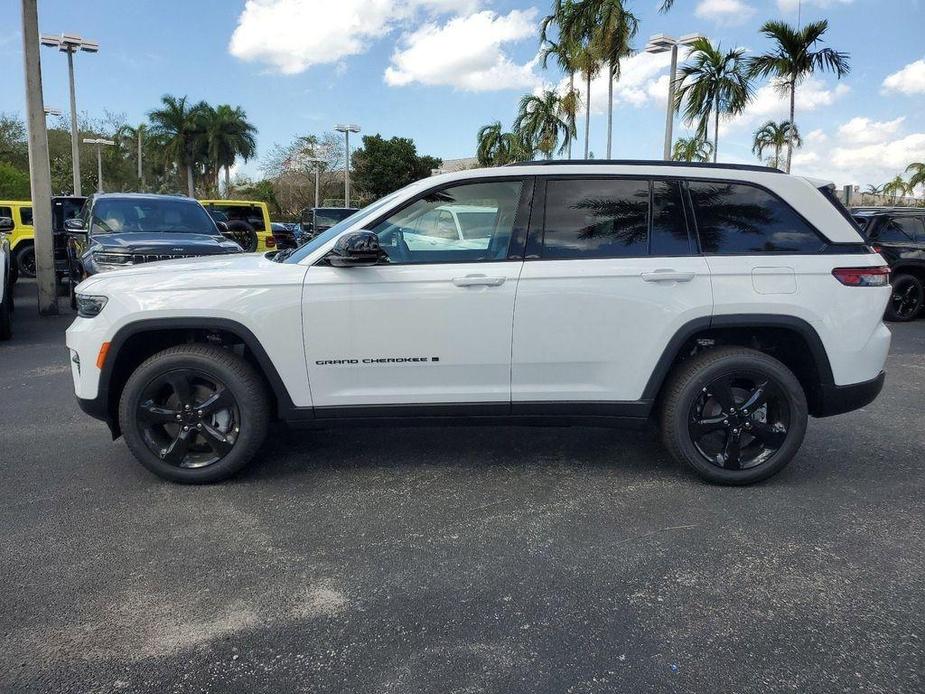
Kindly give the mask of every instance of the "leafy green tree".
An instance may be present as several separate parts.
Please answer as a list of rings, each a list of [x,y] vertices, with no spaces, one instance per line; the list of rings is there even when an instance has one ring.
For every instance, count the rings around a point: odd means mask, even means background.
[[[477,134],[477,156],[480,166],[502,166],[513,162],[527,160],[532,155],[531,148],[524,143],[522,135],[516,132],[505,132],[500,121],[496,121],[480,128]]]
[[[521,134],[523,141],[529,144],[530,149],[541,152],[548,160],[556,150],[561,154],[567,147],[570,140],[575,136],[574,125],[569,122],[567,115],[564,111],[561,97],[554,91],[548,90],[539,95],[524,95],[520,102],[518,115],[514,124],[515,132]]]
[[[781,150],[792,141],[797,148],[803,145],[797,127],[788,121],[777,122],[769,120],[755,131],[752,151],[761,160],[766,150],[773,149],[775,154],[769,160],[769,164],[774,168],[781,169]]]
[[[413,140],[409,138],[393,137],[386,140],[380,134],[363,136],[362,148],[356,150],[352,157],[352,179],[359,191],[372,199],[377,199],[417,180],[431,175],[433,169],[438,168],[443,161],[438,158],[418,154]]]
[[[894,205],[904,196],[910,192],[907,182],[903,179],[901,175],[897,175],[895,178],[883,185],[882,191],[884,195],[890,196],[891,200]]]
[[[552,13],[544,18],[541,24],[541,46],[540,55],[543,68],[547,68],[549,59],[554,58],[561,69],[567,73],[569,78],[569,89],[567,94],[562,97],[563,110],[573,132],[576,128],[577,111],[580,106],[580,98],[579,93],[575,88],[575,75],[579,68],[579,53],[582,47],[565,35],[560,36],[558,41],[553,41],[550,37],[550,27],[555,26],[562,18],[566,11],[566,4],[559,0],[555,0]],[[572,141],[570,138],[566,150],[566,157],[572,159]]]
[[[204,112],[209,108],[205,102],[190,103],[186,96],[178,98],[171,95],[163,95],[160,109],[152,110],[149,114],[152,132],[162,139],[165,153],[179,169],[185,169],[186,174],[187,194],[195,198],[194,167],[199,163],[197,157],[205,133]]]
[[[242,108],[223,104],[216,107],[205,110],[203,116],[207,160],[215,176],[214,185],[218,187],[217,179],[219,170],[224,169],[226,190],[230,189],[230,169],[239,155],[246,162],[256,154],[256,139],[257,129],[247,119],[246,114]]]
[[[559,31],[559,42],[568,47],[575,70],[584,76],[586,89],[585,98],[585,135],[584,158],[589,158],[590,117],[591,97],[590,93],[592,79],[599,71],[601,66],[596,46],[592,43],[598,30],[599,18],[596,11],[596,0],[567,0],[563,2],[557,2],[553,10],[554,21]]]
[[[717,162],[718,150],[719,121],[721,116],[727,117],[741,113],[753,96],[753,90],[746,69],[743,49],[735,49],[724,52],[718,44],[714,46],[707,38],[700,38],[691,45],[690,62],[682,66],[678,72],[675,108],[682,109],[687,124],[696,123],[696,134],[699,139],[707,139],[710,120],[714,120],[713,160]]]
[[[27,173],[8,163],[0,161],[0,199],[15,200],[27,200],[31,198],[30,181],[30,177]]]
[[[919,186],[925,186],[925,163],[912,163],[907,167],[905,171],[907,174],[911,174],[908,185],[910,191],[914,191],[915,188]]]
[[[795,97],[797,85],[817,70],[834,72],[838,79],[850,72],[849,54],[829,48],[814,49],[828,29],[827,19],[810,23],[801,28],[795,28],[782,21],[767,21],[759,31],[775,43],[771,51],[751,58],[748,62],[749,71],[752,76],[770,77],[775,79],[779,90],[790,97],[789,123],[795,123]],[[787,148],[786,173],[791,171],[792,156],[795,143],[791,133]]]
[[[695,137],[681,138],[675,141],[672,153],[672,161],[699,162],[708,162],[713,152],[713,147],[709,141]]]

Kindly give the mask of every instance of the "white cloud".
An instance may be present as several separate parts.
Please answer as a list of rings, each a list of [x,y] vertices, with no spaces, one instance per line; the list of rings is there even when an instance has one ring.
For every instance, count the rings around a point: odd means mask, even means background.
[[[702,0],[695,8],[695,16],[725,25],[736,25],[747,21],[755,12],[754,8],[742,0]]]
[[[403,37],[384,75],[386,83],[392,86],[404,86],[415,82],[427,85],[447,85],[470,91],[487,91],[536,87],[542,79],[536,74],[537,59],[521,65],[513,62],[504,51],[505,44],[535,37],[537,24],[537,9],[532,8],[525,10],[513,10],[505,16],[488,10],[464,16],[453,17],[443,24],[427,23]]]
[[[893,73],[886,77],[883,83],[883,88],[888,91],[897,92],[909,95],[914,94],[925,94],[925,58],[912,63]]]
[[[807,144],[821,144],[826,143],[829,139],[827,134],[821,129],[815,129],[802,138]]]
[[[773,83],[769,82],[758,89],[754,98],[743,113],[721,124],[721,133],[740,128],[754,127],[766,120],[787,120],[789,116],[789,96],[780,92]],[[833,88],[817,78],[811,77],[797,87],[796,98],[796,122],[799,127],[801,114],[815,111],[833,104],[849,92],[851,88],[840,82]]]
[[[891,121],[874,121],[866,117],[856,117],[840,126],[838,130],[839,140],[850,145],[862,145],[880,143],[890,140],[899,130],[906,118],[901,116]]]
[[[801,1],[804,7],[814,5],[824,9],[833,6],[851,4],[853,0],[777,0],[778,6],[781,12],[797,12]]]
[[[314,65],[337,63],[345,57],[364,53],[373,41],[386,35],[402,23],[422,14],[431,15],[474,10],[476,0],[247,0],[229,44],[229,52],[240,59],[265,63],[273,69],[286,74],[296,74]]]

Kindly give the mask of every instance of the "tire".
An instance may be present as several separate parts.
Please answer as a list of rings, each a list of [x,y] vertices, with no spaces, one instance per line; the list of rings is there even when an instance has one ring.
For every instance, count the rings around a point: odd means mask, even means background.
[[[35,252],[34,245],[30,244],[24,246],[17,252],[15,257],[16,269],[16,277],[20,276],[33,279],[36,275],[35,258]]]
[[[925,289],[922,282],[918,277],[908,274],[898,274],[890,280],[893,290],[886,308],[885,315],[886,320],[893,322],[905,322],[913,320],[920,314],[925,303]]]
[[[729,485],[746,485],[769,478],[782,470],[794,457],[802,443],[807,428],[808,408],[802,387],[792,372],[781,362],[761,352],[747,348],[729,347],[706,351],[679,365],[670,376],[662,396],[661,428],[664,445],[675,459],[688,465],[704,479],[710,482]]]
[[[169,348],[150,357],[133,372],[123,390],[119,406],[119,422],[128,447],[141,464],[156,475],[174,482],[193,484],[213,483],[227,479],[251,462],[265,438],[270,416],[269,398],[262,378],[244,359],[229,350],[202,344],[188,344]],[[214,391],[222,393],[220,402],[209,412],[209,383],[215,385]],[[180,397],[184,378],[187,382],[188,399]],[[192,401],[192,408],[184,408],[183,398]],[[157,423],[146,421],[145,417],[158,417]],[[197,417],[198,408],[205,410],[205,415]],[[190,433],[180,433],[184,425]],[[182,425],[173,420],[182,418]],[[216,457],[213,462],[202,462]]]
[[[12,336],[12,298],[11,293],[12,287],[9,285],[3,293],[3,298],[0,302],[0,341],[4,341],[9,340]]]

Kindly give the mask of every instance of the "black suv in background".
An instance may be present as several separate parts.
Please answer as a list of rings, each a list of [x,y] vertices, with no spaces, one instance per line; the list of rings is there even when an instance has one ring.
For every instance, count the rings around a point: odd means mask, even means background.
[[[925,304],[925,209],[913,208],[853,208],[851,213],[866,239],[889,263],[891,270],[891,283],[894,290],[886,309],[885,318],[891,321],[909,321],[920,315]]]
[[[84,204],[79,216],[64,222],[69,237],[67,249],[72,288],[85,277],[101,272],[123,268],[147,262],[219,254],[242,253],[241,246],[223,234],[233,236],[233,232],[227,232],[224,224],[216,223],[199,202],[180,196],[119,193],[92,195]]]
[[[300,224],[303,240],[309,240],[357,212],[359,208],[348,208],[318,207],[316,208],[305,208],[300,215]]]

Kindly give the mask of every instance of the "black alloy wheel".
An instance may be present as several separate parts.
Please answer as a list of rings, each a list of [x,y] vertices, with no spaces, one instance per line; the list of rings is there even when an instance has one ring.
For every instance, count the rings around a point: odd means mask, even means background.
[[[747,470],[758,466],[765,462],[779,450],[786,439],[790,423],[790,408],[778,385],[762,374],[737,373],[719,377],[703,388],[701,394],[691,405],[688,429],[694,447],[707,462],[726,470]]]
[[[129,448],[139,462],[156,475],[175,482],[191,484],[213,483],[229,478],[253,460],[266,436],[271,410],[271,403],[266,383],[260,373],[234,350],[210,344],[191,343],[171,347],[150,357],[133,371],[121,393],[119,405],[119,424]]]
[[[925,290],[921,281],[915,276],[908,274],[900,274],[893,279],[892,286],[892,291],[887,308],[886,315],[887,319],[892,321],[901,322],[912,320],[919,314],[925,302]]]
[[[227,387],[216,378],[192,369],[178,369],[160,375],[151,380],[143,390],[138,406],[136,420],[139,433],[150,450],[166,463],[182,468],[201,468],[214,464],[230,453],[235,444],[240,428],[240,413],[235,398]]]
[[[36,259],[34,246],[28,245],[21,249],[16,256],[16,262],[19,275],[29,278],[34,278],[36,275]]]

